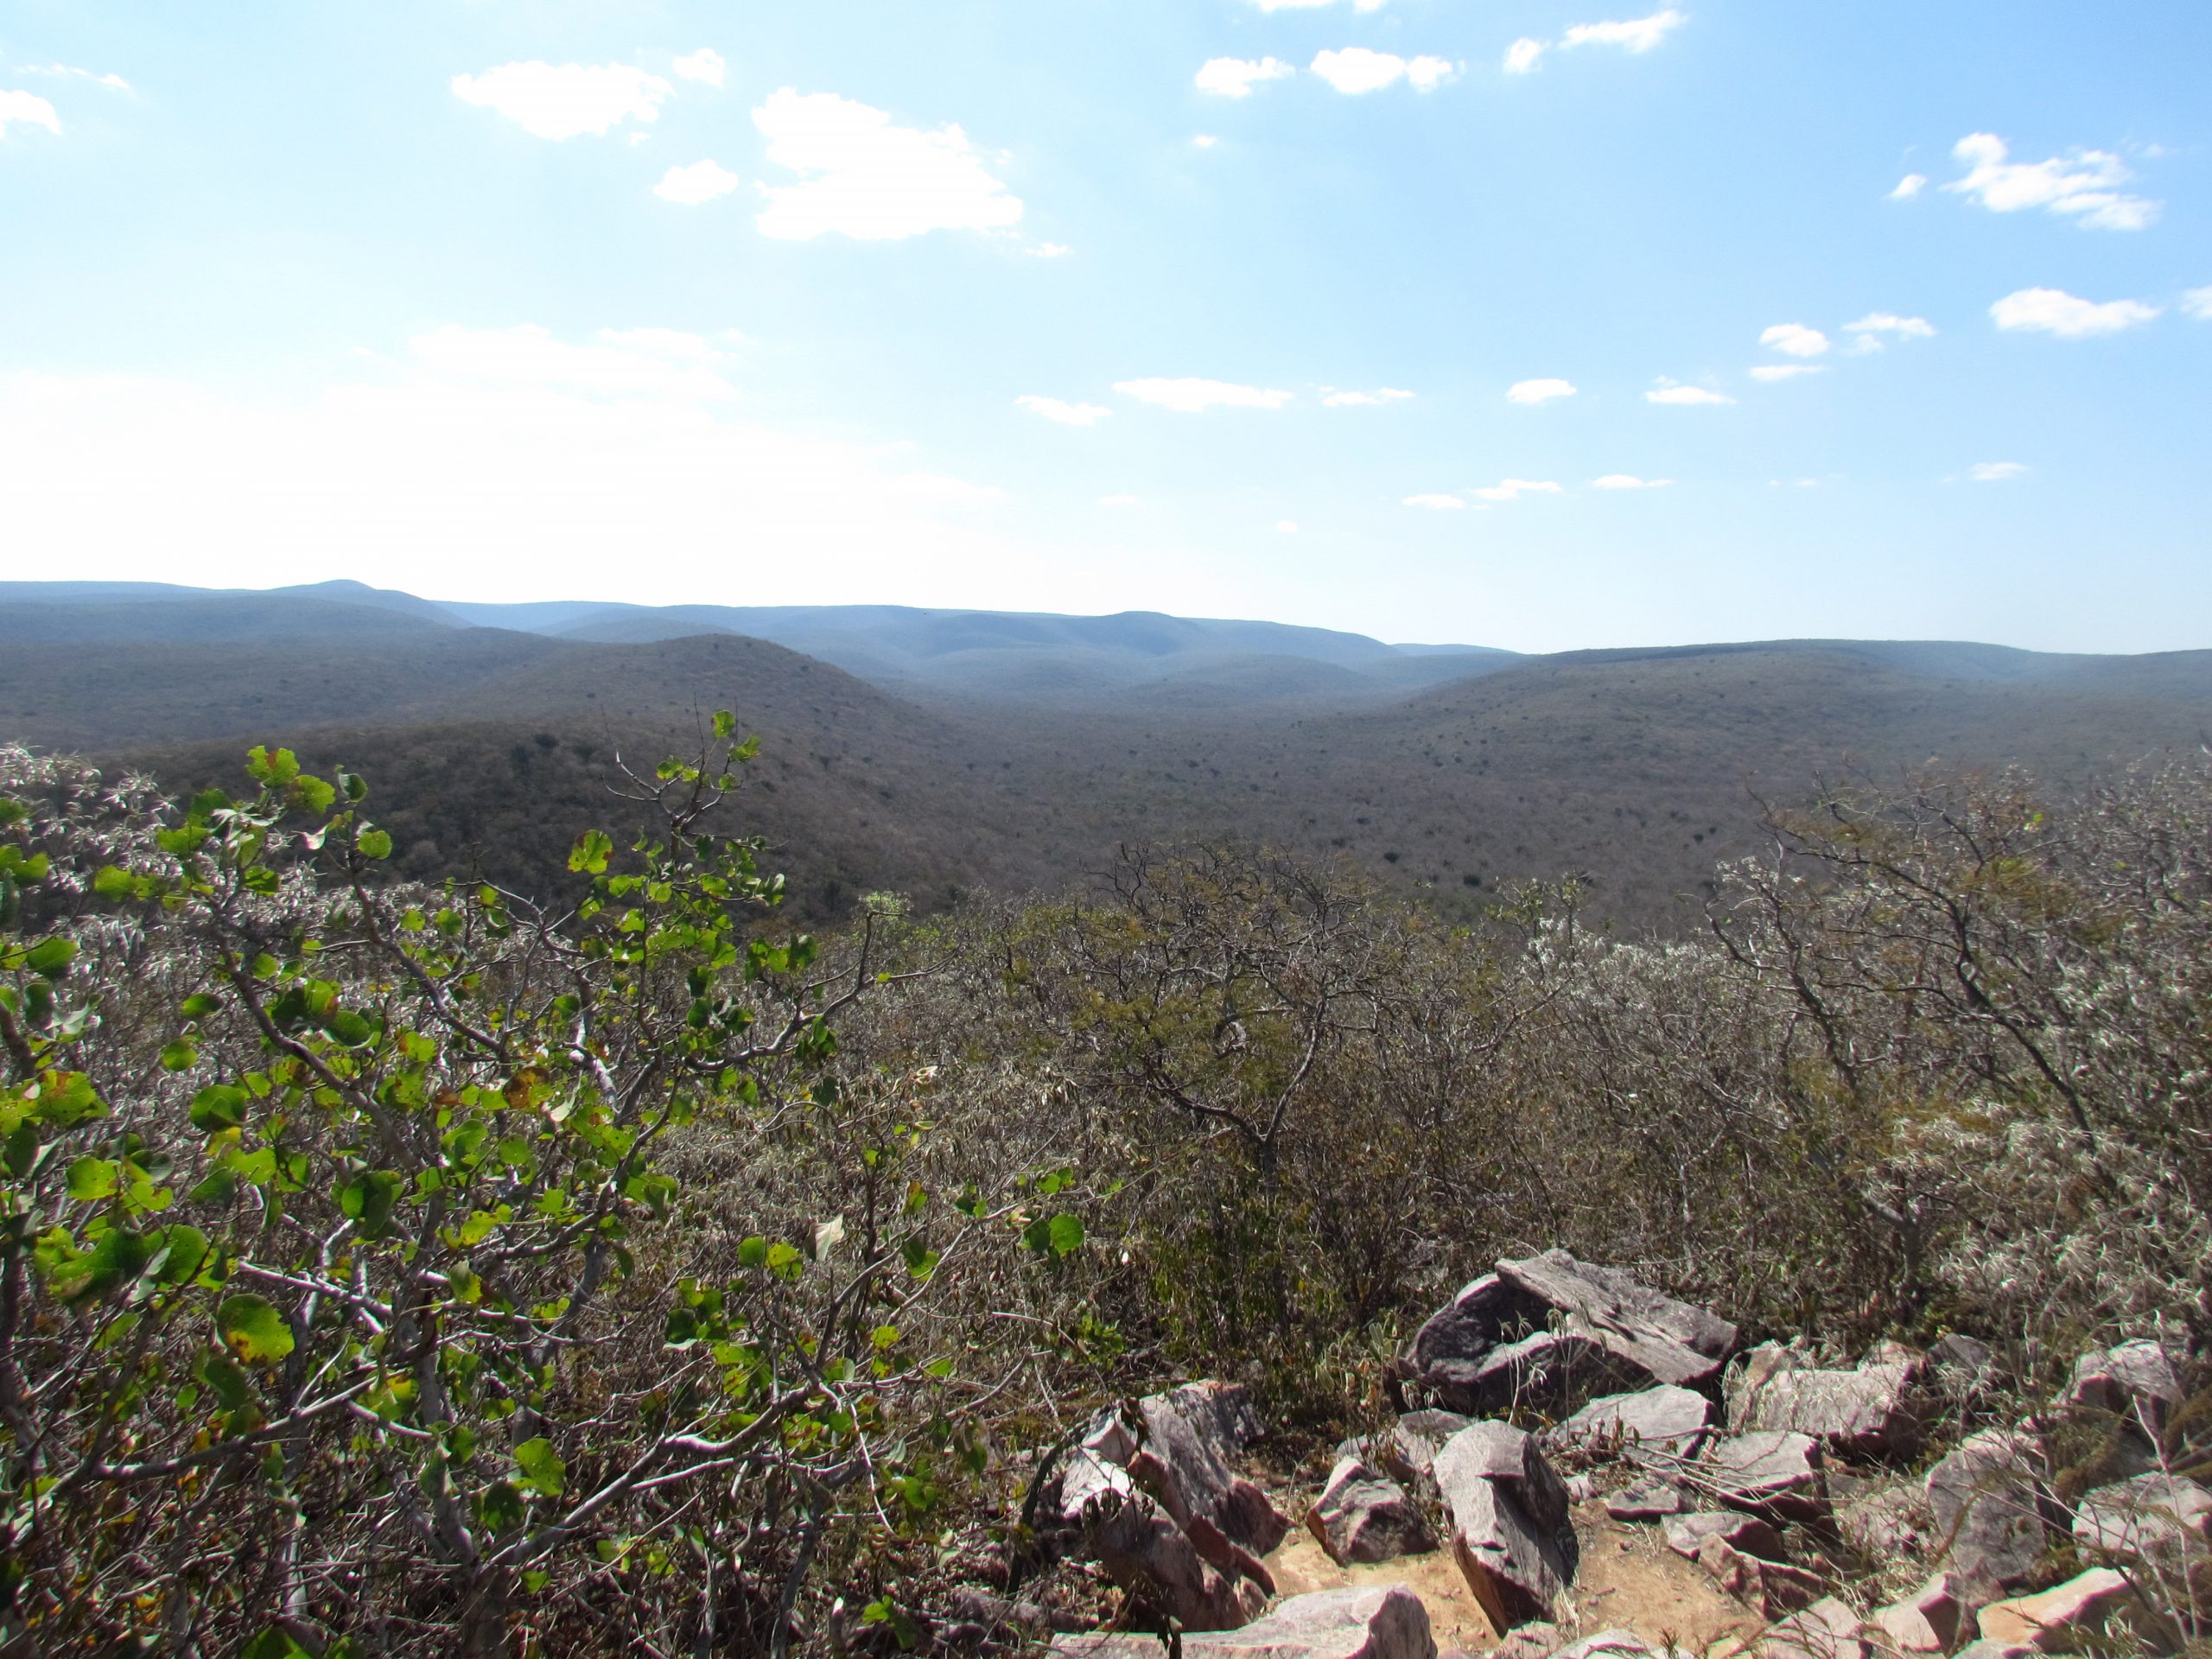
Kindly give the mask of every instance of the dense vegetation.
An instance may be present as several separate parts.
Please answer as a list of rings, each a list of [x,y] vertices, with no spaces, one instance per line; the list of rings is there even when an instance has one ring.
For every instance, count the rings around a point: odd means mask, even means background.
[[[2024,1398],[2094,1334],[2158,1329],[2190,1352],[2212,1338],[2207,1088],[2212,1075],[2212,770],[2200,759],[2052,802],[2017,776],[1830,790],[1808,811],[1769,815],[1773,854],[1719,869],[1704,938],[1640,945],[1589,927],[1581,884],[1516,887],[1472,928],[1378,890],[1354,869],[1233,844],[1137,849],[1071,896],[919,913],[881,893],[821,939],[776,926],[781,886],[725,821],[752,753],[721,717],[700,755],[615,779],[622,836],[571,827],[572,907],[476,883],[431,887],[405,879],[381,790],[257,751],[245,791],[165,803],[146,779],[0,750],[0,1522],[9,1529],[0,1638],[31,1650],[210,1653],[876,1651],[957,1640],[946,1597],[963,1580],[1069,1594],[1021,1524],[1031,1450],[1059,1439],[1097,1399],[1184,1372],[1249,1379],[1276,1420],[1326,1439],[1376,1410],[1405,1325],[1493,1256],[1554,1245],[1629,1265],[1761,1331],[1805,1332],[1853,1354],[1880,1336],[1967,1329],[1995,1342]]]

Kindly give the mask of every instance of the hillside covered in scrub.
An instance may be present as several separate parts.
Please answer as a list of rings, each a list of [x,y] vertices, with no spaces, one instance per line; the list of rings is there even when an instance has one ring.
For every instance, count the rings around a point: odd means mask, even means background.
[[[1642,944],[1593,926],[1584,881],[1518,884],[1464,924],[1349,865],[1230,841],[1130,847],[1092,879],[1033,899],[912,904],[868,891],[834,927],[799,927],[733,791],[767,751],[716,715],[687,757],[611,770],[614,811],[562,826],[572,899],[413,876],[397,835],[410,784],[261,748],[219,788],[169,799],[145,776],[15,748],[0,753],[0,1497],[9,1528],[0,1630],[10,1651],[485,1654],[1007,1652],[1039,1642],[1109,1659],[1165,1641],[1211,1652],[1408,1656],[1497,1644],[1518,1659],[1734,1643],[1787,1654],[2190,1645],[2200,1618],[2212,1078],[2212,777],[2200,756],[2076,789],[1935,772],[1766,810],[1764,855],[1713,866],[1704,934]]]

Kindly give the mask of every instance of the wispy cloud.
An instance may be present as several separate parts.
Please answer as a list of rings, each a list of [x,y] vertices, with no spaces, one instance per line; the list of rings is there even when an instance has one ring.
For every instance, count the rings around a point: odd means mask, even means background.
[[[2185,290],[2179,302],[2183,314],[2198,320],[2212,321],[2212,285]]]
[[[1671,32],[1688,21],[1687,15],[1677,9],[1669,8],[1639,19],[1580,24],[1569,28],[1560,44],[1569,48],[1587,44],[1617,45],[1638,54],[1653,49]]]
[[[1403,79],[1418,92],[1427,92],[1456,76],[1455,65],[1440,57],[1423,55],[1408,60],[1392,54],[1354,47],[1319,52],[1310,67],[1313,72],[1340,93],[1357,95],[1384,89]]]
[[[2065,157],[2031,163],[2010,162],[2006,141],[1991,133],[1974,133],[1963,138],[1954,147],[1954,157],[1970,168],[1965,175],[1942,187],[1944,190],[1966,195],[1992,211],[2004,213],[2036,208],[2076,218],[2084,227],[2139,231],[2155,222],[2163,207],[2159,201],[2122,193],[2116,188],[2132,179],[2133,174],[2118,156],[2107,152],[2076,149]]]
[[[1888,194],[1887,199],[1893,200],[1909,200],[1920,194],[1930,181],[1925,174],[1910,173],[1903,177]]]
[[[1707,406],[1732,404],[1736,400],[1725,393],[1702,387],[1663,381],[1656,389],[1646,391],[1644,397],[1648,402],[1657,404],[1681,406]]]
[[[685,205],[698,205],[734,191],[741,181],[739,175],[724,168],[709,158],[690,165],[671,167],[654,188],[653,194],[661,199]]]
[[[1667,479],[1645,479],[1625,474],[1610,474],[1592,480],[1591,487],[1609,492],[1659,489],[1671,486],[1673,480]]]
[[[1321,400],[1325,407],[1333,408],[1376,406],[1412,399],[1415,394],[1407,390],[1385,387],[1370,391],[1325,389]]]
[[[1293,76],[1297,73],[1291,64],[1270,56],[1257,60],[1222,57],[1207,60],[1195,74],[1194,83],[1198,89],[1209,94],[1234,99],[1249,98],[1255,84]]]
[[[1316,10],[1335,3],[1337,0],[1249,0],[1259,10],[1267,13],[1292,10]],[[1370,13],[1381,10],[1389,0],[1353,0],[1354,10],[1360,13]]]
[[[1535,405],[1552,400],[1576,396],[1578,388],[1564,378],[1548,378],[1529,379],[1514,384],[1506,393],[1507,399],[1517,404]]]
[[[1109,416],[1112,411],[1106,407],[1085,403],[1073,403],[1053,397],[1036,395],[1020,395],[1014,399],[1015,404],[1049,421],[1065,425],[1087,428]]]
[[[752,115],[766,140],[768,160],[800,176],[796,183],[766,188],[768,204],[756,220],[761,233],[776,239],[806,240],[833,233],[863,241],[905,238],[939,230],[998,230],[1019,223],[1025,206],[985,165],[986,157],[955,124],[932,130],[899,126],[887,112],[830,93],[804,95],[787,86],[773,93]]]
[[[1494,486],[1476,487],[1466,493],[1478,499],[1488,502],[1510,502],[1524,494],[1564,494],[1561,486],[1555,481],[1520,480],[1509,478]]]
[[[1753,380],[1763,383],[1777,383],[1803,376],[1826,372],[1823,365],[1798,363],[1783,365],[1764,364],[1752,366],[1748,372]]]
[[[1115,390],[1138,400],[1185,413],[1195,413],[1215,408],[1255,408],[1272,410],[1282,408],[1294,399],[1293,392],[1198,378],[1147,378],[1116,383]]]
[[[451,91],[466,103],[495,111],[537,137],[560,141],[584,135],[602,136],[627,120],[652,124],[674,89],[668,80],[631,65],[588,66],[529,60],[499,65],[479,75],[460,74],[452,78]]]
[[[1501,63],[1504,73],[1526,74],[1535,71],[1544,53],[1548,49],[1547,42],[1539,39],[1525,36],[1516,40],[1507,48]]]
[[[1858,335],[1892,334],[1900,339],[1934,337],[1937,331],[1926,319],[1877,312],[1869,315],[1843,326],[1843,332]]]
[[[1986,483],[2013,480],[2027,475],[2031,469],[2025,464],[2015,461],[1978,462],[1969,468],[1967,476],[1972,481]]]
[[[135,90],[130,82],[119,74],[99,72],[57,62],[50,65],[27,67],[21,73],[35,75],[79,79],[100,86],[113,91],[130,92]]]
[[[1404,497],[1402,502],[1404,505],[1433,511],[1458,511],[1465,509],[1466,503],[1456,495],[1441,493],[1424,493]]]
[[[1993,303],[1989,312],[1998,328],[2011,331],[2043,332],[2069,340],[2114,334],[2151,321],[2162,313],[2159,307],[2130,298],[2097,303],[2055,289],[2037,288],[2016,291]]]
[[[720,54],[711,48],[702,47],[696,51],[676,59],[672,66],[674,72],[679,78],[721,88],[725,84],[726,61]]]
[[[1046,241],[1025,249],[1024,252],[1029,257],[1045,259],[1056,259],[1067,257],[1073,252],[1072,248],[1066,245],[1051,241]]]

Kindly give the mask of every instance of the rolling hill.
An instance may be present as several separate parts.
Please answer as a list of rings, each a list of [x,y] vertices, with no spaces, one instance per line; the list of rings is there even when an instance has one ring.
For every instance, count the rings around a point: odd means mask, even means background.
[[[1758,848],[1756,793],[1792,801],[1844,768],[2029,766],[2058,790],[2212,735],[2212,652],[2131,658],[2059,657],[1968,643],[1796,641],[1519,657],[1403,648],[1327,631],[1156,617],[1049,618],[861,607],[760,613],[574,606],[451,607],[347,584],[251,595],[60,584],[0,589],[0,734],[148,766],[178,788],[232,778],[245,745],[283,741],[319,766],[344,760],[369,774],[408,874],[476,871],[546,893],[563,890],[568,841],[588,821],[628,827],[606,789],[613,755],[647,760],[696,743],[706,711],[734,706],[765,745],[742,817],[770,838],[804,913],[834,916],[869,888],[897,887],[934,906],[976,888],[1058,886],[1104,863],[1122,840],[1257,836],[1426,891],[1445,913],[1469,917],[1511,880],[1579,869],[1596,878],[1595,914],[1626,927],[1687,925],[1716,861]],[[830,641],[817,653],[737,631],[758,615],[796,639]]]

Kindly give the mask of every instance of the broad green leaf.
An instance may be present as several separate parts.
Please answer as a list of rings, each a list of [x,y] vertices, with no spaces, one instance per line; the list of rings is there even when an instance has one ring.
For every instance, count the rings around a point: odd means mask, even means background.
[[[216,1324],[225,1340],[242,1359],[270,1363],[285,1357],[294,1351],[295,1338],[289,1325],[275,1306],[264,1298],[248,1292],[226,1296],[217,1309]]]
[[[403,1185],[402,1177],[394,1172],[378,1170],[360,1173],[342,1185],[337,1195],[342,1212],[355,1224],[365,1236],[376,1239],[386,1230]]]
[[[238,1127],[243,1122],[248,1097],[245,1090],[233,1086],[219,1084],[202,1089],[194,1096],[189,1109],[189,1118],[193,1127],[209,1133]]]
[[[196,1045],[188,1039],[179,1039],[168,1043],[160,1052],[159,1063],[165,1071],[175,1072],[188,1069],[197,1062],[198,1052]]]
[[[611,838],[600,830],[587,830],[576,839],[569,859],[569,868],[573,872],[599,874],[606,871],[614,847]]]
[[[112,1160],[85,1156],[73,1162],[67,1172],[67,1187],[71,1198],[82,1202],[95,1202],[111,1197],[118,1187],[118,1165]]]
[[[63,977],[78,954],[78,947],[73,940],[57,936],[42,941],[30,949],[24,959],[24,965],[33,973],[50,980]]]
[[[1080,1248],[1084,1240],[1084,1227],[1080,1217],[1071,1213],[1061,1213],[1052,1217],[1048,1229],[1049,1247],[1055,1256],[1064,1258]]]
[[[558,1497],[563,1491],[565,1466],[548,1440],[541,1437],[524,1441],[515,1447],[515,1459],[527,1484],[542,1497]]]
[[[390,834],[383,830],[365,828],[356,837],[356,846],[363,855],[372,860],[388,859],[393,852],[393,841]]]

